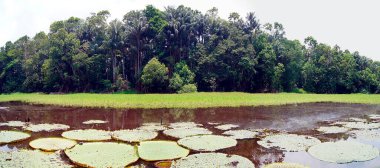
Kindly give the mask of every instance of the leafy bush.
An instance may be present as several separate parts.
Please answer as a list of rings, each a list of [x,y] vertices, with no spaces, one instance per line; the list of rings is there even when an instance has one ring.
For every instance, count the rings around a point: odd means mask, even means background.
[[[143,70],[141,78],[141,81],[147,92],[162,92],[166,90],[168,83],[168,68],[163,64],[156,58],[152,58],[146,65]]]
[[[180,90],[177,92],[181,94],[182,93],[190,93],[197,92],[197,86],[194,84],[189,84],[182,86]]]

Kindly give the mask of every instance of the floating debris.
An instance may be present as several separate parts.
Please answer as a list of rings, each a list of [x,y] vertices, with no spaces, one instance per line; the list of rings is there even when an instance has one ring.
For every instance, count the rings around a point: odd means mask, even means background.
[[[108,140],[112,139],[110,133],[110,132],[104,130],[86,129],[84,130],[72,130],[63,132],[62,135],[64,137],[70,139],[82,141],[101,141]]]
[[[108,123],[108,121],[100,120],[88,120],[81,123],[86,124],[103,124]]]
[[[280,162],[276,163],[272,163],[264,166],[264,168],[311,168],[297,163],[289,163],[283,162]]]
[[[237,140],[240,139],[250,139],[255,138],[261,133],[252,131],[246,130],[231,130],[227,131],[221,134],[229,136],[230,138],[237,139]]]
[[[205,128],[194,127],[192,128],[180,128],[165,130],[163,133],[166,135],[176,138],[184,138],[189,136],[200,135],[205,135],[212,134],[212,132]]]
[[[112,135],[112,138],[117,140],[129,142],[138,142],[142,141],[151,140],[157,137],[158,135],[158,133],[154,131],[142,130],[135,129],[133,130],[120,130],[112,132],[111,137]]]
[[[0,167],[17,168],[17,167],[22,168],[30,167],[37,168],[69,168],[73,166],[69,165],[62,160],[61,161],[60,157],[58,153],[49,153],[43,152],[39,150],[16,150],[18,151],[14,151],[6,152],[0,151]]]
[[[354,130],[349,132],[354,135],[357,138],[367,140],[373,140],[380,141],[380,134],[379,130]]]
[[[254,164],[248,159],[244,157],[237,155],[229,155],[221,153],[201,153],[197,154],[193,154],[175,161],[174,161],[170,168],[255,168]]]
[[[349,128],[342,127],[336,126],[323,126],[319,128],[318,127],[317,131],[328,134],[340,133],[344,133],[350,130],[349,129]]]
[[[224,131],[236,128],[240,127],[238,126],[240,125],[232,124],[223,124],[225,125],[220,125],[215,127],[215,128],[220,130],[224,130]]]
[[[291,152],[304,151],[311,146],[321,143],[322,142],[318,139],[310,136],[299,135],[293,134],[277,134],[273,135],[270,135],[257,142],[260,145],[265,148],[278,148],[285,151]]]
[[[237,145],[237,141],[234,139],[229,137],[217,135],[199,135],[195,136],[192,136],[184,138],[179,140],[178,143],[179,144],[193,150],[198,151],[214,151],[227,148],[232,147]]]
[[[153,131],[161,131],[169,129],[166,126],[159,123],[144,123],[143,125],[136,129],[142,130]]]
[[[36,139],[30,142],[29,144],[32,148],[36,149],[40,149],[46,151],[50,151],[63,150],[74,146],[78,143],[76,141],[68,139],[56,137],[52,137],[48,138],[42,138]]]
[[[4,126],[15,127],[22,127],[26,126],[27,123],[26,122],[18,121],[7,121],[9,122],[0,123],[0,126]]]
[[[26,130],[34,132],[40,132],[45,131],[49,132],[61,130],[66,130],[70,128],[70,126],[62,124],[30,124],[23,127]]]
[[[31,135],[27,133],[18,131],[14,131],[2,130],[4,131],[0,131],[0,144],[2,144],[16,142],[24,140],[30,138]]]
[[[141,159],[148,161],[169,160],[185,157],[189,154],[190,151],[178,145],[177,142],[171,141],[144,141],[143,143],[142,141],[138,147],[138,153]]]
[[[130,164],[135,162],[138,160],[138,156],[135,147],[127,144],[122,143],[108,142],[88,142],[90,143],[77,144],[73,148],[65,150],[65,153],[72,162],[80,166],[85,167],[125,167]]]
[[[193,122],[177,122],[175,123],[171,123],[169,126],[169,127],[174,129],[179,128],[191,128],[204,126],[202,124],[198,124]]]
[[[336,142],[327,142],[319,144],[316,145],[309,148],[308,151],[312,156],[320,160],[335,163],[344,163],[357,162],[371,160],[379,156],[379,150],[374,147],[373,146],[357,142],[351,141],[340,141]]]

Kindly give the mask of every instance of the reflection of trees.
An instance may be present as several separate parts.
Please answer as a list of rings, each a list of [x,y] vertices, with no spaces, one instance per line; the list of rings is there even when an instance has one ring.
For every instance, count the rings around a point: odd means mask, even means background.
[[[195,119],[195,110],[193,109],[159,109],[155,110],[149,109],[142,109],[141,111],[142,123],[154,122],[161,123],[159,122],[165,123],[169,123],[183,121],[192,121],[196,122]]]
[[[169,113],[171,116],[173,122],[182,121],[193,121],[195,120],[195,116],[194,109],[171,109],[170,108]]]

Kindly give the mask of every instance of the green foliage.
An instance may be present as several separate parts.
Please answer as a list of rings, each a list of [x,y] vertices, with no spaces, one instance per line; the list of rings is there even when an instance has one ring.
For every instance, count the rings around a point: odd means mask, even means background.
[[[179,91],[178,89],[178,93],[182,94],[183,93],[190,93],[197,92],[197,86],[194,84],[185,84],[187,85],[183,85]]]
[[[141,81],[146,90],[150,92],[165,92],[168,84],[168,68],[163,64],[156,58],[152,58],[146,65],[143,70],[142,73],[141,77]]]

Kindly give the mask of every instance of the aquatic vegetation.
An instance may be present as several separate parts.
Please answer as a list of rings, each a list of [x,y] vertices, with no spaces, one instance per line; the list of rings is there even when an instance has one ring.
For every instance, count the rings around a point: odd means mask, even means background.
[[[30,138],[31,135],[30,134],[18,131],[13,131],[4,130],[0,131],[0,144],[10,143],[24,140]]]
[[[191,128],[204,126],[202,124],[198,124],[193,122],[177,122],[175,123],[170,123],[169,127],[174,129],[179,128]]]
[[[158,135],[158,133],[154,131],[142,130],[135,129],[133,130],[121,130],[113,131],[111,134],[112,138],[117,140],[129,142],[137,142],[149,140],[156,138]]]
[[[350,130],[349,129],[349,128],[342,127],[336,126],[321,126],[321,127],[317,129],[317,131],[328,134],[340,133],[344,133]]]
[[[272,163],[264,166],[264,168],[309,168],[309,167],[296,163],[289,163],[283,162],[279,162],[277,163]]]
[[[240,125],[232,124],[223,124],[225,125],[221,125],[214,127],[217,129],[226,131],[225,130],[235,129],[233,128],[238,128],[239,126]]]
[[[166,126],[159,123],[144,123],[143,125],[137,128],[137,129],[141,130],[154,131],[161,131],[169,129]]]
[[[368,118],[375,120],[376,120],[380,119],[380,114],[371,114],[367,116],[370,117]]]
[[[70,126],[62,124],[30,124],[23,127],[26,130],[34,132],[38,132],[45,131],[49,132],[61,130],[66,130],[70,128]]]
[[[178,142],[180,145],[196,151],[214,151],[227,148],[232,147],[237,145],[237,141],[234,139],[229,137],[217,135],[199,135],[195,136],[192,136],[180,139]]]
[[[170,136],[176,138],[184,138],[189,136],[200,135],[212,134],[212,132],[205,128],[193,127],[195,128],[183,128],[169,129],[164,131],[163,133],[168,136]]]
[[[65,150],[65,153],[72,162],[80,166],[85,167],[124,167],[128,165],[137,161],[139,157],[138,156],[135,147],[127,144],[110,142],[87,142],[89,143],[77,144],[73,148]]]
[[[4,152],[0,151],[0,167],[9,168],[25,168],[29,167],[34,168],[69,168],[73,166],[69,165],[62,160],[60,158],[59,154],[55,153],[47,153],[37,150],[20,150],[16,151]]]
[[[355,129],[375,129],[380,128],[380,123],[373,123],[357,122],[336,122],[331,125],[342,125],[343,127]]]
[[[230,130],[225,132],[224,132],[221,134],[229,136],[230,138],[237,139],[250,139],[255,138],[261,133],[247,130]]]
[[[348,121],[359,122],[367,122],[367,120],[362,118],[350,117],[349,119],[348,117]]]
[[[197,154],[193,154],[175,161],[173,163],[170,168],[255,168],[254,164],[248,159],[244,157],[237,155],[229,155],[221,153],[201,153]]]
[[[222,123],[217,122],[209,122],[206,124],[213,125],[218,125]]]
[[[63,132],[62,135],[64,137],[70,139],[82,141],[99,141],[110,140],[112,139],[109,131],[90,129],[86,129],[84,130],[72,130]]]
[[[190,151],[178,145],[177,142],[171,141],[144,141],[139,144],[138,149],[138,153],[141,159],[148,161],[169,160],[185,157],[189,154]]]
[[[259,145],[265,148],[278,148],[285,151],[293,152],[300,151],[304,151],[311,146],[321,143],[322,142],[318,139],[310,136],[299,135],[293,134],[276,134],[272,135],[269,135],[257,142]]]
[[[108,123],[108,121],[100,120],[88,120],[81,123],[86,124],[103,124]]]
[[[0,123],[0,126],[4,126],[15,127],[24,127],[27,123],[26,122],[18,121],[7,121],[9,122]]]
[[[354,135],[357,138],[367,140],[373,140],[380,141],[380,134],[379,130],[354,130],[349,132]]]
[[[357,142],[351,141],[339,141],[337,142],[327,142],[319,144],[313,146],[308,149],[309,154],[318,159],[324,161],[336,163],[344,163],[357,162],[371,160],[379,156],[379,150],[373,146]]]
[[[30,142],[29,144],[32,148],[36,149],[40,149],[46,151],[51,151],[62,150],[73,147],[73,146],[77,144],[77,142],[73,140],[63,138],[55,137],[52,137],[48,138],[42,138],[36,139]]]

